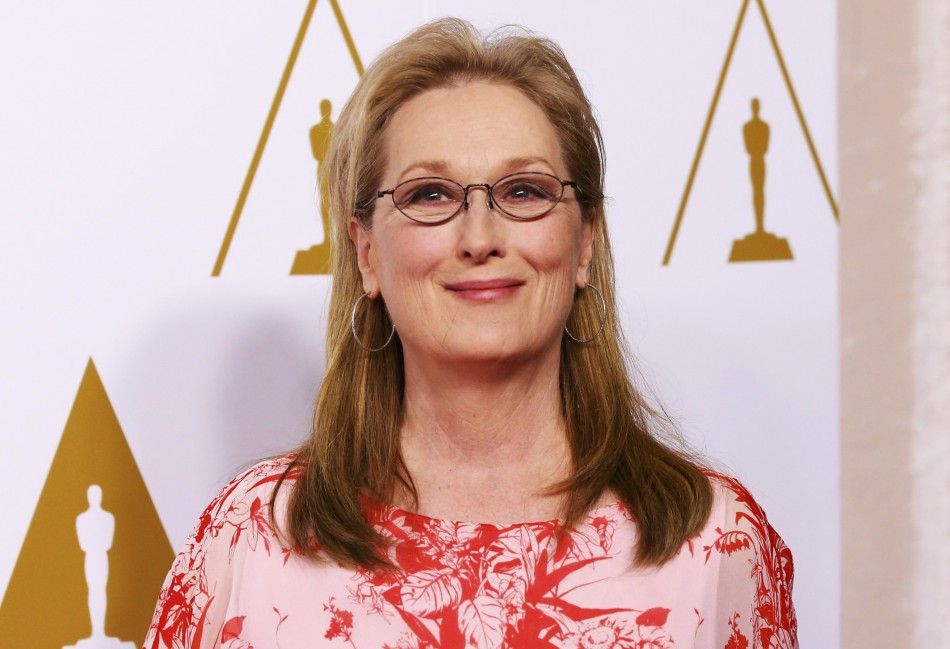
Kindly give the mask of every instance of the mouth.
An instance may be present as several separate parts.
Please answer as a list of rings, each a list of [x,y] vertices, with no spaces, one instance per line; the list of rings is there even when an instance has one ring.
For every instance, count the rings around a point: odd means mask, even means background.
[[[513,295],[523,285],[525,281],[512,278],[497,278],[488,280],[476,280],[448,283],[443,286],[454,295],[465,300],[480,302],[493,302]]]

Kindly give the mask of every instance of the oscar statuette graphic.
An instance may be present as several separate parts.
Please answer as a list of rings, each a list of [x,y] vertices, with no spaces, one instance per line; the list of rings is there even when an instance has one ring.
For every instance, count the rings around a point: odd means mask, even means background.
[[[320,170],[326,155],[333,126],[331,119],[331,102],[327,99],[323,99],[320,103],[321,120],[310,129],[309,135],[311,150],[317,164],[318,189],[320,197],[320,212],[324,235],[324,241],[305,250],[299,250],[296,254],[291,270],[291,275],[321,275],[330,273],[331,233],[330,226],[328,193],[324,183],[320,181]]]
[[[107,587],[109,568],[108,552],[112,545],[115,529],[115,519],[113,515],[102,508],[102,488],[98,485],[94,484],[89,486],[87,493],[88,508],[76,518],[76,531],[80,548],[84,555],[83,567],[87,590],[88,609],[92,632],[89,637],[81,639],[74,645],[67,645],[63,649],[135,649],[135,643],[122,641],[117,638],[107,636],[105,630],[105,622],[107,603]]]
[[[753,98],[751,102],[752,118],[744,124],[742,133],[746,151],[749,156],[749,170],[752,189],[755,231],[743,238],[734,240],[729,259],[730,262],[753,261],[789,260],[793,259],[787,240],[766,231],[764,226],[765,202],[766,155],[769,144],[769,125],[759,117],[760,103],[759,98]]]

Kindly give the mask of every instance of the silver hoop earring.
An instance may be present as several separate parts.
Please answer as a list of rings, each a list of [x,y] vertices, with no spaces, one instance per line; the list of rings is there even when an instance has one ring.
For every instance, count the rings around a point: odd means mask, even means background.
[[[378,351],[384,348],[389,344],[393,337],[395,330],[394,324],[392,324],[391,332],[383,345],[376,347],[367,347],[361,340],[356,331],[356,326],[355,322],[356,316],[356,311],[361,300],[369,294],[364,292],[355,302],[351,310],[351,333],[358,344],[365,350],[369,352],[373,352]]]
[[[588,283],[584,288],[592,288],[597,294],[601,303],[601,319],[600,326],[597,331],[592,337],[582,340],[576,338],[565,325],[564,329],[568,336],[574,341],[578,343],[587,343],[592,341],[599,336],[602,332],[606,323],[607,317],[607,306],[604,296],[598,288],[592,284]]]

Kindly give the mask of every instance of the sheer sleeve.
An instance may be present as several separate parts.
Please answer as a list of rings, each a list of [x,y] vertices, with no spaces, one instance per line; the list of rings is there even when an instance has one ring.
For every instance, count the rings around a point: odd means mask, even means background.
[[[260,532],[254,526],[267,526],[265,513],[266,501],[262,501],[262,493],[253,493],[261,483],[259,471],[256,467],[237,477],[224,487],[206,508],[175,559],[163,584],[142,649],[209,649],[215,645],[223,626],[236,566],[242,561],[245,543],[237,543],[241,536]]]
[[[723,524],[715,528],[715,535],[705,550],[720,554],[716,610],[716,646],[725,649],[798,649],[796,616],[792,600],[793,562],[791,551],[768,521],[764,511],[740,482],[730,477],[718,476],[725,501]]]

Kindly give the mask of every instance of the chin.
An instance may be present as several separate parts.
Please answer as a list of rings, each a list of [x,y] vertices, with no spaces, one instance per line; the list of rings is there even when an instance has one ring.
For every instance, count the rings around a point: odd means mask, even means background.
[[[529,358],[541,353],[543,346],[539,341],[535,344],[522,340],[516,340],[515,335],[500,336],[495,332],[490,332],[486,335],[473,334],[468,336],[461,332],[447,337],[441,351],[442,355],[454,362],[498,362]]]

